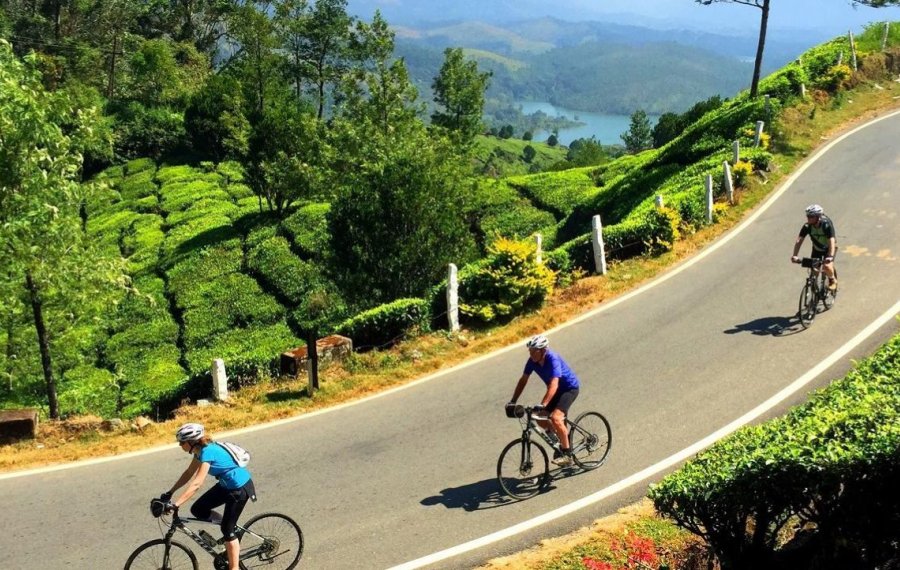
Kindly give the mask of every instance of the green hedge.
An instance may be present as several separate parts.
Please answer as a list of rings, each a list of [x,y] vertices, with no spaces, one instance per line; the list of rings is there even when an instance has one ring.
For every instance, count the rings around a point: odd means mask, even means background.
[[[124,170],[125,174],[130,175],[146,171],[156,172],[157,166],[154,160],[150,158],[139,158],[128,161],[124,166]]]
[[[250,250],[247,260],[249,269],[257,274],[273,289],[293,305],[299,304],[303,297],[320,276],[321,270],[313,265],[300,259],[292,253],[288,241],[282,237],[271,237]]]
[[[219,358],[224,359],[228,378],[252,378],[262,374],[277,374],[281,353],[303,345],[284,322],[279,322],[272,325],[233,329],[211,338],[207,346],[188,350],[186,356],[191,374],[197,376],[208,376],[212,360]]]
[[[106,418],[114,417],[118,414],[119,386],[115,375],[108,370],[97,368],[91,365],[80,365],[65,372],[62,377],[59,388],[59,406],[64,413],[80,415],[91,414]]]
[[[158,188],[153,178],[154,174],[151,170],[145,170],[134,174],[127,176],[118,183],[118,189],[123,199],[128,200],[134,200],[157,194]]]
[[[127,383],[122,391],[123,415],[129,418],[143,413],[154,417],[165,416],[170,410],[175,408],[186,392],[191,383],[189,376],[179,363],[180,353],[175,345],[161,345],[146,352],[139,361],[133,361],[121,367],[120,372]]]
[[[345,321],[338,326],[338,332],[351,338],[356,349],[376,348],[392,344],[402,337],[413,328],[428,330],[430,320],[427,302],[423,299],[408,298],[394,301],[363,312]]]
[[[812,395],[808,402],[791,410],[789,414],[759,426],[746,427],[717,443],[651,489],[650,495],[659,511],[705,539],[715,549],[723,568],[806,567],[815,562],[820,567],[878,567],[897,552],[891,545],[900,534],[900,382],[900,334],[846,376]],[[807,528],[796,542],[784,543],[788,525]]]
[[[321,259],[329,246],[329,238],[327,216],[330,210],[330,204],[324,203],[314,203],[303,206],[284,220],[281,225],[291,238],[297,249],[299,254],[308,259]]]
[[[183,300],[196,296],[198,286],[204,283],[216,280],[225,275],[240,272],[243,261],[243,253],[240,247],[240,242],[236,240],[220,246],[209,247],[193,251],[181,258],[178,264],[166,270],[170,291],[181,309],[198,303]]]

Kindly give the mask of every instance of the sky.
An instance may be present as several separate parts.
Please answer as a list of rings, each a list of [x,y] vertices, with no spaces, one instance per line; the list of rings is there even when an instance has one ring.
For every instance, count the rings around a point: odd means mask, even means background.
[[[693,0],[349,0],[350,11],[368,20],[377,6],[390,24],[412,25],[458,19],[492,21],[513,20],[549,16],[571,21],[597,20],[659,28],[698,29],[718,33],[757,34],[761,10],[748,6],[723,1],[705,7]],[[830,38],[848,31],[859,32],[866,23],[885,20],[900,21],[900,7],[875,9],[859,5],[854,7],[850,0],[771,0],[769,31],[805,30],[814,31],[823,38]]]

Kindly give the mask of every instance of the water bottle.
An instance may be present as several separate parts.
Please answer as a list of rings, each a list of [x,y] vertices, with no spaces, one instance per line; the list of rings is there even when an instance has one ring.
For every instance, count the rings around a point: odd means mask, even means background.
[[[201,529],[198,534],[206,543],[209,547],[213,548],[217,546],[217,540],[209,533],[205,530]]]

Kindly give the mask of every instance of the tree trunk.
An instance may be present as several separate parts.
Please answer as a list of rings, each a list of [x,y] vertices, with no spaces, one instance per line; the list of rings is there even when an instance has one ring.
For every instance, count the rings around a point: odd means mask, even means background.
[[[758,93],[758,87],[761,71],[761,66],[763,58],[770,4],[770,0],[764,0],[760,10],[762,11],[758,44],[752,81],[750,95],[751,99],[757,97]]]
[[[42,302],[38,288],[30,271],[26,271],[26,285],[34,317],[34,322],[38,338],[41,357],[42,366],[46,383],[50,418],[59,419],[59,410],[55,380],[53,374],[49,343],[42,310]]]

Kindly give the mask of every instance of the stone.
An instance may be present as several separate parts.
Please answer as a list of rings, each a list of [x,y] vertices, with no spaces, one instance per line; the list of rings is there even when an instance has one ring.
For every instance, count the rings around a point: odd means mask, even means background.
[[[25,408],[27,409],[4,410],[0,412],[0,442],[7,441],[17,441],[23,439],[31,439],[35,437],[39,417],[37,409]]]
[[[330,335],[317,340],[316,345],[320,366],[329,362],[342,360],[352,352],[353,348],[351,339],[340,335]],[[282,353],[280,363],[280,371],[282,375],[298,377],[301,372],[306,370],[306,363],[308,359],[308,347],[304,346]]]

